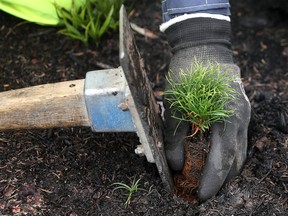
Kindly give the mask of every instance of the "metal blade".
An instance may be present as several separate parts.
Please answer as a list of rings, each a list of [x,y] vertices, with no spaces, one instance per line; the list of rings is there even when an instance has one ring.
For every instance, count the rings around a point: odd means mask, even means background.
[[[163,131],[163,126],[158,107],[144,67],[143,59],[141,58],[133,36],[126,12],[125,8],[122,4],[120,11],[120,63],[123,69],[131,93],[131,97],[129,103],[133,102],[134,106],[128,106],[132,115],[132,119],[136,127],[136,130],[145,153],[151,152],[157,167],[163,183],[165,187],[168,191],[173,191],[173,182],[164,152]]]

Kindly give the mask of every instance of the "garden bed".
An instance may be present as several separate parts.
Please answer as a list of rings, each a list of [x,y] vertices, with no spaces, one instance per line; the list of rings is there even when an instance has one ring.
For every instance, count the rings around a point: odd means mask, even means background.
[[[241,69],[245,89],[252,106],[252,117],[249,129],[249,148],[247,161],[241,175],[223,187],[216,196],[206,202],[194,205],[181,198],[168,193],[164,189],[155,164],[149,164],[144,157],[137,156],[134,151],[139,142],[135,133],[92,133],[89,128],[58,128],[46,130],[28,130],[0,132],[0,215],[20,215],[27,212],[31,215],[188,215],[288,215],[287,188],[288,175],[287,166],[288,131],[287,127],[288,103],[288,36],[287,11],[250,0],[240,1],[232,0],[233,51],[235,62]],[[0,11],[0,91],[4,91],[42,84],[84,78],[87,71],[119,67],[118,50],[118,33],[108,34],[99,47],[86,47],[78,41],[72,41],[57,33],[57,28],[40,26],[33,24],[21,23],[21,20]],[[136,2],[130,14],[130,20],[138,25],[154,32],[157,37],[153,38],[135,33],[138,47],[144,59],[148,76],[155,91],[161,90],[163,78],[167,70],[171,55],[164,35],[158,31],[161,21],[161,3],[150,0]],[[113,183],[120,182],[130,185],[134,179],[140,179],[140,187],[144,189],[133,194],[130,204],[126,208],[124,204],[127,198],[125,190],[114,190]]]

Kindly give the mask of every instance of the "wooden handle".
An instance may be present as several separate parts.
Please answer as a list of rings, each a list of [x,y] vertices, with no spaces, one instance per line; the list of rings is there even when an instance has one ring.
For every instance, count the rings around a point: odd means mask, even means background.
[[[0,92],[0,130],[15,129],[49,128],[58,127],[83,126],[89,126],[89,121],[87,113],[83,94],[84,88],[84,78],[83,80],[79,80],[63,82],[52,84],[48,84],[4,92]]]

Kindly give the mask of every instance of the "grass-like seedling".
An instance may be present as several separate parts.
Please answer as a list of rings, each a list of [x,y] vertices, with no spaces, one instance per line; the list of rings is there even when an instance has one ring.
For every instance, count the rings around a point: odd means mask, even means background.
[[[181,121],[186,121],[192,124],[192,136],[194,136],[199,130],[203,132],[208,129],[214,122],[226,121],[226,118],[234,113],[234,110],[229,110],[224,108],[226,104],[230,102],[235,96],[235,91],[230,84],[235,78],[228,75],[229,71],[221,71],[219,64],[213,64],[208,62],[205,66],[197,61],[195,61],[190,68],[184,69],[180,69],[176,76],[173,71],[169,71],[166,78],[170,86],[170,89],[164,92],[165,98],[169,102],[173,117]],[[174,114],[177,110],[183,115],[178,117]]]
[[[65,27],[58,32],[71,38],[79,40],[88,45],[90,40],[98,46],[101,38],[107,31],[112,30],[116,30],[118,26],[119,20],[118,13],[123,2],[123,0],[86,0],[85,4],[79,8],[75,6],[75,0],[73,0],[71,9],[68,11],[55,3],[55,7],[59,17]]]
[[[119,182],[115,183],[113,183],[113,185],[117,185],[117,187],[112,190],[114,191],[118,189],[123,189],[127,191],[128,191],[127,196],[126,202],[124,204],[125,206],[129,205],[133,194],[138,191],[140,190],[145,191],[145,189],[139,187],[139,181],[142,179],[135,180],[135,178],[132,182],[131,186],[128,185],[124,183]]]

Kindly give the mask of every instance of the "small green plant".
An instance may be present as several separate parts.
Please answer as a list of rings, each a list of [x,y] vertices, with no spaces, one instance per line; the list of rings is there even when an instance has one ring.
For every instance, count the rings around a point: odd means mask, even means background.
[[[126,202],[123,204],[126,206],[128,206],[130,203],[132,196],[135,192],[140,191],[138,190],[146,191],[145,189],[141,188],[139,188],[139,181],[142,179],[135,180],[135,178],[132,182],[131,186],[128,185],[120,182],[114,183],[112,184],[114,185],[118,185],[117,187],[113,189],[113,193],[116,190],[120,189],[124,189],[124,190],[128,191],[127,196]]]
[[[169,103],[174,118],[183,121],[187,121],[192,124],[192,133],[191,137],[195,135],[199,130],[203,132],[210,127],[213,122],[225,121],[226,118],[234,113],[234,110],[229,110],[224,108],[226,104],[230,102],[235,96],[235,91],[230,84],[235,78],[228,75],[229,71],[220,71],[220,64],[213,64],[208,62],[205,66],[197,61],[195,61],[190,68],[184,69],[180,69],[179,74],[176,75],[174,72],[170,71],[166,78],[170,86],[170,89],[164,92],[166,99]],[[178,117],[175,114],[176,110],[180,112],[182,116]]]
[[[80,8],[75,6],[75,0],[73,0],[70,12],[55,3],[55,7],[58,15],[65,28],[60,30],[59,33],[63,34],[71,38],[79,40],[88,45],[89,41],[92,40],[98,46],[101,38],[105,33],[111,30],[116,30],[118,26],[119,22],[119,18],[118,13],[123,2],[123,0],[86,0],[86,3],[82,6]]]

